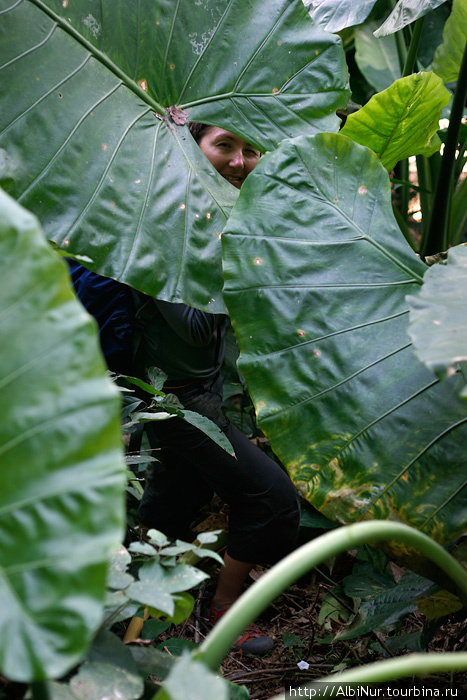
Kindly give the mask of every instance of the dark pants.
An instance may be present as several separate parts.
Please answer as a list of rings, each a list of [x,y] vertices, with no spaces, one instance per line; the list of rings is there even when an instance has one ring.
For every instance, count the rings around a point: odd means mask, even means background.
[[[230,455],[198,429],[178,417],[148,424],[151,444],[155,437],[161,447],[165,471],[154,469],[148,478],[138,514],[139,519],[144,525],[158,529],[170,536],[184,539],[194,518],[215,493],[229,505],[229,534],[227,552],[233,559],[258,564],[273,564],[295,548],[297,541],[300,514],[298,494],[290,479],[283,469],[256,446],[222,414],[222,382],[218,376],[214,381],[174,391],[185,408],[205,415],[218,425],[232,444],[237,458]]]

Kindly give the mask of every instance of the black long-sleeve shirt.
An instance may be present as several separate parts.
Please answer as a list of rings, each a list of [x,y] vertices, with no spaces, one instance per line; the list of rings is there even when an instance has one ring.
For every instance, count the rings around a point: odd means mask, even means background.
[[[159,313],[147,323],[143,331],[142,346],[142,357],[145,367],[157,366],[167,374],[169,382],[173,380],[184,380],[188,381],[213,378],[219,372],[225,353],[225,339],[226,317],[221,314],[209,314],[184,304],[172,303],[159,300],[154,300]]]

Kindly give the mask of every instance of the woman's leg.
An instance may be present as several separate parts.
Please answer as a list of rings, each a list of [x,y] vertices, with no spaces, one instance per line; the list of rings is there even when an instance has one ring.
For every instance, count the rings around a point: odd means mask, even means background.
[[[140,522],[147,527],[158,529],[171,538],[176,538],[186,541],[190,541],[194,538],[189,526],[198,515],[202,507],[209,503],[214,493],[211,487],[203,480],[198,471],[183,455],[178,454],[169,448],[164,448],[159,453],[162,463],[153,465],[147,476],[143,495],[137,512],[137,516]],[[149,425],[148,435],[152,446],[158,443]]]
[[[296,545],[299,523],[299,499],[295,488],[285,471],[254,444],[222,414],[221,382],[217,381],[213,386],[206,386],[178,393],[181,403],[188,409],[201,413],[217,424],[229,439],[235,452],[235,457],[229,454],[197,428],[179,418],[153,423],[153,429],[165,450],[176,454],[187,475],[188,489],[183,480],[174,475],[172,492],[169,496],[172,511],[177,508],[176,502],[179,497],[189,508],[196,499],[188,483],[206,485],[230,506],[228,555],[234,560],[240,562],[273,563],[289,553]]]

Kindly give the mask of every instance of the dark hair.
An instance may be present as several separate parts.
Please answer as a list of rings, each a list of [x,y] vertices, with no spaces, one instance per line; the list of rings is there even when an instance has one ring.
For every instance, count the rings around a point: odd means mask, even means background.
[[[189,130],[195,141],[199,144],[202,138],[207,132],[210,129],[214,127],[203,123],[195,122],[189,122],[188,125]]]

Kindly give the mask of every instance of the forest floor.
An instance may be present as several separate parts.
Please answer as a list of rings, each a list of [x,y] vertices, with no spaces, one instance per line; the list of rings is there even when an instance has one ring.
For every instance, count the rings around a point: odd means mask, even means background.
[[[268,700],[332,674],[392,657],[406,655],[420,649],[413,642],[427,632],[430,639],[426,650],[440,654],[467,650],[467,623],[464,609],[431,622],[417,609],[396,623],[371,629],[366,634],[343,640],[335,637],[347,630],[355,611],[355,602],[344,594],[342,584],[354,571],[359,552],[352,551],[309,573],[287,589],[265,610],[257,621],[261,628],[274,639],[275,645],[271,653],[261,658],[248,657],[237,651],[230,652],[223,660],[221,670],[223,677],[237,685],[246,687],[251,700]],[[399,697],[418,697],[467,698],[467,672],[435,673],[425,677],[399,679],[369,686],[362,684],[367,693],[349,694],[347,684],[335,687],[333,698],[377,697],[381,699]],[[211,559],[204,559],[196,565],[212,577],[193,592],[196,602],[192,615],[180,625],[173,626],[149,641],[143,633],[135,643],[164,649],[168,653],[177,653],[170,644],[181,642],[193,645],[201,643],[209,631],[207,613],[219,565]],[[27,685],[8,682],[0,677],[0,698],[24,700]],[[402,568],[390,561],[390,568],[396,579],[404,573]],[[249,585],[266,572],[259,566],[253,570]],[[291,697],[316,697],[302,690],[302,694],[292,692]],[[120,622],[122,637],[128,624]],[[203,523],[202,532],[214,528]],[[217,520],[216,527],[226,524]]]
[[[427,618],[417,609],[396,624],[344,641],[334,640],[336,634],[345,631],[354,613],[351,600],[342,594],[341,583],[354,569],[356,552],[351,552],[332,562],[332,571],[325,566],[311,572],[286,590],[268,607],[257,621],[260,626],[276,642],[273,651],[263,658],[248,657],[234,650],[226,656],[221,666],[223,678],[248,689],[251,700],[268,700],[303,685],[340,671],[411,653],[411,640],[427,628]],[[367,695],[380,698],[401,697],[467,697],[467,672],[432,674],[423,678],[408,678],[371,686],[372,690],[379,689],[379,695]],[[440,653],[466,650],[467,645],[467,622],[463,610],[431,623],[430,640],[426,651]],[[200,644],[209,630],[206,616],[212,593],[212,582],[199,592],[195,612],[183,624],[168,630],[155,641],[161,646],[161,640],[178,637]],[[215,579],[217,566],[210,559],[204,569]],[[252,573],[249,586],[266,571],[259,566]],[[392,572],[401,575],[404,570],[391,562]],[[348,697],[342,693],[335,697]],[[402,640],[408,640],[405,648]],[[387,691],[389,685],[392,695]]]
[[[262,658],[247,657],[240,652],[230,652],[221,665],[222,676],[236,684],[247,686],[251,700],[267,700],[298,686],[306,684],[335,672],[395,656],[388,647],[386,633],[377,631],[351,640],[331,642],[330,638],[347,625],[340,618],[322,621],[320,614],[324,597],[333,590],[332,583],[315,571],[311,576],[288,588],[263,614],[257,623],[275,640],[275,647],[270,654]],[[371,686],[382,689],[379,698],[392,697],[417,697],[414,688],[420,689],[419,697],[451,697],[450,689],[458,689],[457,697],[467,698],[467,673],[445,673],[417,679],[412,678]],[[428,647],[429,652],[461,651],[465,649],[467,638],[467,623],[453,615],[438,629]],[[207,621],[205,617],[193,615],[175,631],[177,635],[200,643],[207,632]],[[408,616],[399,631],[399,635],[410,635],[423,627],[425,620],[421,613],[416,612]],[[382,691],[389,686],[400,694],[386,695]],[[397,655],[411,653],[406,650]],[[438,692],[429,693],[428,689]]]

